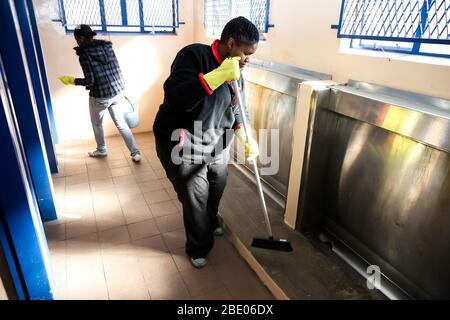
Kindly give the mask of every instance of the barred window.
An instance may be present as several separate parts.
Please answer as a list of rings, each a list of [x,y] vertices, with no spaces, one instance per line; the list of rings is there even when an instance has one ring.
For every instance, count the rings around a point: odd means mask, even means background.
[[[205,28],[209,37],[219,37],[226,23],[233,18],[240,16],[244,16],[255,24],[261,34],[267,33],[269,28],[274,26],[269,23],[269,18],[270,0],[204,0],[204,20]]]
[[[61,20],[67,31],[73,31],[77,25],[84,24],[90,25],[93,30],[110,33],[117,32],[163,33],[175,33],[175,29],[179,27],[178,0],[58,0]]]
[[[338,37],[352,39],[351,46],[361,48],[442,57],[450,57],[450,0],[342,0],[340,19],[338,29]]]

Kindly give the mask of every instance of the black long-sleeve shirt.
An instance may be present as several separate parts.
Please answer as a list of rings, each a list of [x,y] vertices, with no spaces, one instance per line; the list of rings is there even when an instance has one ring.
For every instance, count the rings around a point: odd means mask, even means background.
[[[233,135],[233,129],[240,125],[242,121],[238,106],[231,106],[232,92],[230,85],[226,82],[212,92],[202,80],[201,74],[205,74],[217,68],[221,63],[217,49],[218,43],[217,39],[212,46],[197,44],[190,45],[182,49],[177,55],[171,67],[170,75],[164,84],[164,102],[160,107],[153,126],[153,131],[158,143],[167,145],[171,149],[176,145],[184,150],[180,153],[183,162],[215,162],[220,160],[229,161],[229,149]],[[240,84],[242,89],[243,82],[241,77]]]

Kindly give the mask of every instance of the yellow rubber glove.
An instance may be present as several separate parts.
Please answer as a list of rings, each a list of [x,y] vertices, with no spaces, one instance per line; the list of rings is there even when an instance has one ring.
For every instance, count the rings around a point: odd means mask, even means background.
[[[203,78],[207,83],[211,90],[215,90],[220,86],[226,81],[239,80],[240,76],[240,72],[239,63],[240,57],[229,58],[225,59],[219,67],[208,73],[203,76]]]
[[[62,76],[58,78],[63,84],[68,85],[75,85],[75,78],[71,76]]]
[[[236,128],[235,133],[237,137],[244,145],[244,151],[246,160],[252,160],[256,158],[259,154],[259,148],[257,143],[253,138],[247,139],[245,132],[243,127],[241,127],[237,129]]]

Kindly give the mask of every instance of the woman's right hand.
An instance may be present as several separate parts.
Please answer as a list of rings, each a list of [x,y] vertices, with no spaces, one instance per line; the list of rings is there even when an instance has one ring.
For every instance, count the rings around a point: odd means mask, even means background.
[[[242,58],[238,57],[231,57],[233,58],[228,58],[224,60],[220,66],[212,71],[204,75],[203,78],[208,85],[211,90],[215,90],[225,82],[235,80],[239,80],[240,76],[239,60]]]

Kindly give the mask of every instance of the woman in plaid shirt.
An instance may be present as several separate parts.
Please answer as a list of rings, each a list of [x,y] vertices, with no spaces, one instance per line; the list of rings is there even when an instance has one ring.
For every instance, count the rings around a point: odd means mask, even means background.
[[[80,25],[75,30],[74,35],[78,45],[74,49],[79,57],[79,61],[84,74],[84,78],[76,78],[69,76],[63,76],[59,78],[64,84],[84,86],[89,90],[89,102],[90,116],[97,145],[96,149],[87,153],[92,157],[99,157],[106,156],[107,154],[102,123],[105,111],[108,110],[112,119],[122,136],[131,154],[132,159],[137,162],[141,160],[140,153],[138,149],[133,135],[125,120],[124,115],[125,109],[123,104],[125,87],[122,73],[118,61],[112,48],[112,42],[93,39],[96,34],[88,25]]]

